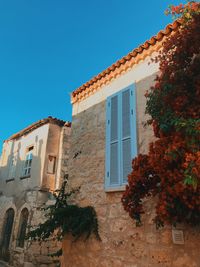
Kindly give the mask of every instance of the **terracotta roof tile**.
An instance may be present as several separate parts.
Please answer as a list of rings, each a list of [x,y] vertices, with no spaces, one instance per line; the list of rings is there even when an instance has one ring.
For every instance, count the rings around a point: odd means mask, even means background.
[[[152,37],[143,44],[136,48],[127,55],[113,64],[105,70],[100,73],[84,84],[72,92],[72,96],[71,97],[72,103],[74,103],[81,100],[85,98],[90,94],[100,88],[103,84],[107,84],[111,80],[130,68],[132,66],[142,60],[147,56],[154,52],[154,51],[158,51],[161,47],[161,44],[163,40],[163,38],[168,36],[173,32],[177,30],[181,24],[181,20],[176,20],[171,24],[167,25],[165,29],[160,31],[159,31],[157,35]],[[148,53],[147,52],[144,56],[143,54],[149,50],[151,49],[149,48],[153,48],[148,55]],[[129,66],[127,64],[130,62]],[[160,46],[158,45],[160,42]],[[124,66],[124,68],[120,67]]]
[[[17,139],[22,136],[27,134],[36,129],[48,123],[56,124],[60,126],[64,126],[71,127],[71,123],[67,121],[67,122],[50,116],[49,117],[42,119],[32,124],[20,131],[15,134],[14,134],[6,140],[4,142],[15,139]]]

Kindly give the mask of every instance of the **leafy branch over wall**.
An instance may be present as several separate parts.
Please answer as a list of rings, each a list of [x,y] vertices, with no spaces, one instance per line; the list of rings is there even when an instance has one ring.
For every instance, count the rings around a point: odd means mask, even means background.
[[[65,179],[62,185],[60,190],[55,191],[53,194],[55,200],[54,204],[41,208],[45,213],[46,219],[43,223],[39,224],[36,228],[29,231],[25,239],[32,241],[48,241],[48,239],[52,237],[61,242],[66,234],[71,234],[75,241],[82,237],[84,237],[86,241],[92,233],[96,236],[97,240],[100,240],[98,229],[98,222],[96,212],[92,206],[84,207],[80,207],[76,205],[70,204],[70,200],[73,195],[79,191],[79,189],[75,189],[68,192],[64,191],[66,190],[67,180]],[[56,252],[50,255],[53,256],[58,256],[62,255],[62,248]]]

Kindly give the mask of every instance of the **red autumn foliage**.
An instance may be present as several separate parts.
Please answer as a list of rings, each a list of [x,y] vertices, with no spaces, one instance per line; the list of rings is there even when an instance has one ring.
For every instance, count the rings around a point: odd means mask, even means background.
[[[147,94],[146,92],[147,102],[146,112],[153,118],[148,122],[153,126],[154,133],[157,138],[156,141],[150,144],[148,155],[139,155],[132,161],[132,171],[128,178],[128,184],[125,192],[122,197],[122,202],[125,210],[129,213],[130,217],[136,220],[136,224],[141,224],[141,214],[144,213],[143,204],[142,200],[146,197],[157,196],[156,213],[155,222],[158,227],[166,223],[174,224],[179,223],[187,223],[193,225],[200,224],[200,11],[200,3],[187,4],[187,13],[183,9],[183,5],[171,11],[180,13],[189,14],[177,31],[166,40],[163,45],[163,49],[155,60],[160,62],[160,74],[157,78],[155,84]],[[193,8],[191,12],[188,8]]]

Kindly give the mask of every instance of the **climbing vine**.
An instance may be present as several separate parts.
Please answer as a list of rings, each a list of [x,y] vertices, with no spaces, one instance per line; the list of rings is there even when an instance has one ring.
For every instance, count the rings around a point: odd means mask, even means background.
[[[75,241],[82,237],[86,240],[90,237],[91,234],[94,234],[99,241],[100,239],[98,228],[98,222],[96,213],[93,207],[90,206],[86,207],[80,207],[76,205],[70,204],[71,197],[79,191],[79,189],[71,190],[70,192],[66,192],[67,179],[65,179],[60,190],[55,191],[53,194],[55,200],[54,204],[41,208],[42,211],[45,212],[46,220],[37,227],[30,230],[25,238],[31,241],[47,241],[51,237],[52,237],[61,242],[66,234],[71,234]],[[50,255],[53,256],[58,256],[62,255],[62,248],[56,252]]]
[[[141,216],[144,212],[143,199],[147,197],[155,197],[156,203],[156,211],[155,222],[157,227],[161,227],[166,223],[174,224],[179,223],[187,223],[191,225],[195,225],[200,224],[200,3],[193,1],[176,7],[170,6],[166,13],[171,14],[178,20],[180,25],[178,29],[175,33],[170,35],[163,44],[163,49],[154,61],[159,62],[160,66],[160,73],[156,79],[155,84],[146,94],[147,101],[146,112],[152,118],[146,123],[152,126],[156,140],[150,144],[148,155],[139,155],[132,161],[132,171],[128,178],[128,184],[125,192],[122,197],[122,201],[124,208],[135,221],[137,225],[142,225]]]

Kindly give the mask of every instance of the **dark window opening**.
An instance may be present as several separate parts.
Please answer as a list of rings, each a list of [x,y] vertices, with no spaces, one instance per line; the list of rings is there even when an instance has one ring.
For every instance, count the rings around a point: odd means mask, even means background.
[[[28,217],[29,213],[27,208],[24,208],[21,212],[19,225],[18,232],[17,243],[17,247],[21,247],[22,248],[24,247],[24,243],[25,239],[26,231],[28,221]]]
[[[14,210],[11,208],[6,211],[3,227],[2,232],[2,237],[0,245],[0,259],[2,259],[6,261],[9,261],[10,256],[9,249],[11,237],[13,225],[14,219]]]

